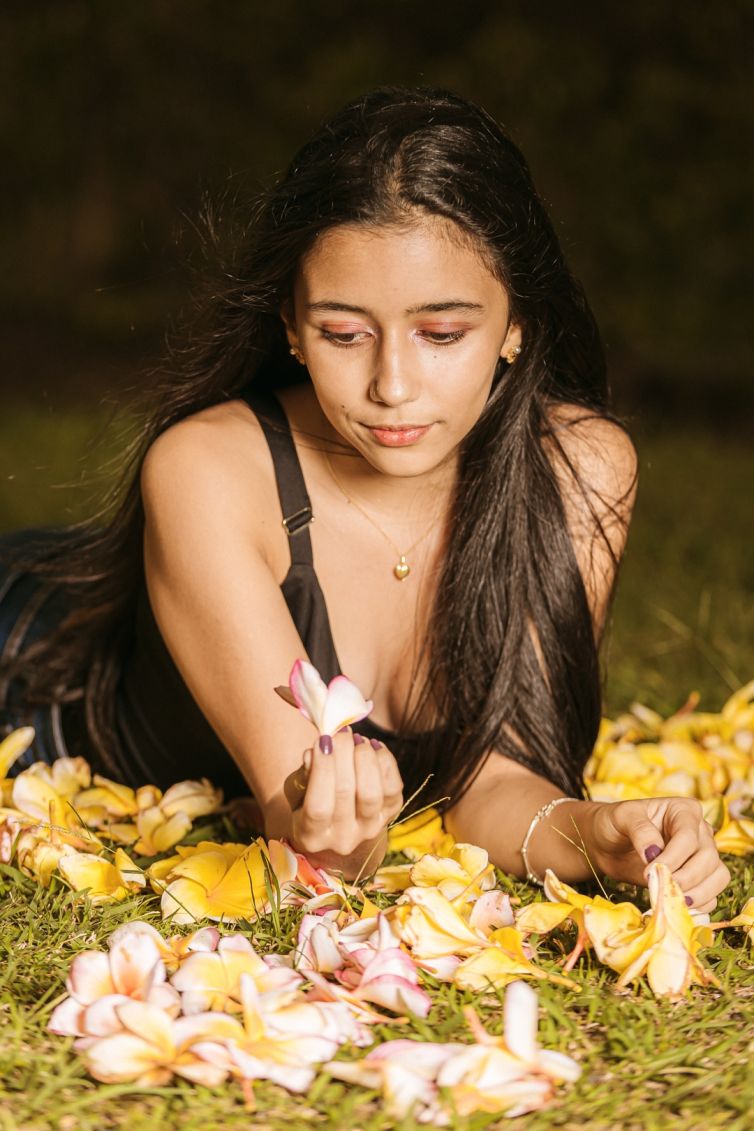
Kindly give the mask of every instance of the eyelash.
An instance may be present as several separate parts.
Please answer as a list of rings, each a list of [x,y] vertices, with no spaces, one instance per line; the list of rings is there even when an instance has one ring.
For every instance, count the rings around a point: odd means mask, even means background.
[[[466,330],[458,330],[445,333],[434,334],[430,330],[424,333],[425,340],[430,344],[442,347],[451,345],[465,337]],[[346,342],[340,339],[344,337],[354,337],[357,332],[342,335],[322,329],[321,334],[325,340],[340,348],[348,349],[359,345],[360,341]]]

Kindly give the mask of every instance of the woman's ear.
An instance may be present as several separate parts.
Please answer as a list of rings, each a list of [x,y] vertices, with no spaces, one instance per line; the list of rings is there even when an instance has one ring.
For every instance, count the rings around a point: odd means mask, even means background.
[[[518,325],[511,323],[508,328],[505,339],[500,351],[500,356],[506,360],[509,364],[513,363],[521,352],[522,348],[522,337],[520,328]]]
[[[306,363],[300,347],[298,334],[296,328],[295,315],[292,300],[285,300],[280,308],[280,315],[285,327],[286,336],[290,347],[289,352],[293,355],[300,365],[305,365]]]

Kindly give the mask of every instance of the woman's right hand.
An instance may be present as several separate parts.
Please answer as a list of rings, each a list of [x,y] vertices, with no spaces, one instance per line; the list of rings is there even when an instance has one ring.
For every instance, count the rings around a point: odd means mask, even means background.
[[[359,871],[362,864],[374,868],[381,863],[385,848],[378,849],[380,839],[386,840],[386,829],[399,813],[403,804],[403,784],[395,758],[383,743],[362,738],[347,730],[332,737],[332,753],[322,752],[329,746],[326,737],[304,753],[303,764],[286,779],[284,787],[285,795],[291,808],[292,844],[295,849],[307,855],[343,858],[342,871],[353,871],[345,862],[352,857]]]

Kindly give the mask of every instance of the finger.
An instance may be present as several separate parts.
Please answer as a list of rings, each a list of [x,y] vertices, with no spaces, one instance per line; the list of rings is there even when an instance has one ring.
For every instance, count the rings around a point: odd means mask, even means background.
[[[334,805],[333,820],[336,825],[352,827],[355,819],[356,801],[356,776],[353,737],[349,729],[334,735],[332,760],[334,769]]]
[[[335,805],[335,760],[332,754],[322,753],[322,740],[313,748],[307,788],[302,807],[302,814],[308,827],[320,829],[331,826],[333,820]]]
[[[403,782],[398,765],[393,755],[384,744],[380,743],[375,750],[377,757],[382,783],[383,799],[383,811],[390,820],[399,813],[403,803]]]
[[[663,822],[663,830],[665,837],[665,846],[661,854],[656,857],[657,861],[666,865],[674,874],[698,851],[700,844],[702,813],[700,804],[690,799],[679,799],[667,807]]]
[[[697,850],[684,865],[673,873],[673,877],[685,893],[689,893],[705,881],[709,875],[716,870],[720,862],[719,854],[714,840],[707,827],[705,822],[701,822],[698,834],[698,846]]]
[[[730,880],[730,872],[726,865],[719,858],[717,866],[706,876],[702,882],[693,887],[685,893],[693,909],[703,911],[709,911],[715,908],[718,895],[724,890]]]
[[[292,811],[296,810],[302,806],[307,789],[308,779],[308,773],[304,763],[299,767],[285,779],[284,786],[284,794]]]
[[[369,743],[364,743],[357,746],[354,759],[356,779],[356,816],[359,821],[368,821],[382,815],[384,802],[382,780],[379,763],[376,753]]]

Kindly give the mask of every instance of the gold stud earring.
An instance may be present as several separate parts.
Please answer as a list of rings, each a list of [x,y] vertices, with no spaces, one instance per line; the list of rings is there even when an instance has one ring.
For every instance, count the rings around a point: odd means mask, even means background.
[[[506,359],[509,364],[513,363],[521,352],[521,346],[516,345],[506,354]]]
[[[291,355],[295,357],[299,364],[303,365],[305,364],[305,360],[301,352],[295,347],[291,347],[289,351]]]

